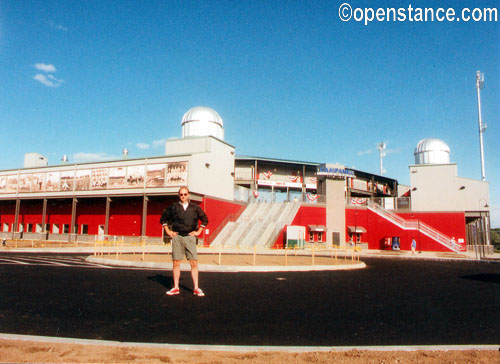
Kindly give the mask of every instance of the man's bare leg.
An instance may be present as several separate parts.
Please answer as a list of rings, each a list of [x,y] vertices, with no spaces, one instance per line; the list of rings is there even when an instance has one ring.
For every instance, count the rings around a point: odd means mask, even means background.
[[[196,290],[199,288],[198,283],[198,265],[196,260],[189,260],[189,262],[191,266],[191,274],[193,282],[194,290]]]
[[[179,288],[180,274],[181,272],[180,267],[181,261],[179,260],[173,260],[173,272],[174,288],[178,289]]]

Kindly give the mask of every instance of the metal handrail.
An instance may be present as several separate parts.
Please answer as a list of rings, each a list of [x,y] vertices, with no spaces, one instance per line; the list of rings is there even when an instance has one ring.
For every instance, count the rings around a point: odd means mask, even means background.
[[[373,202],[368,205],[368,207],[383,217],[397,225],[406,230],[416,230],[454,251],[458,252],[463,249],[462,245],[458,244],[452,244],[450,238],[446,235],[441,233],[436,229],[424,223],[417,220],[407,220],[397,215],[386,210],[379,205]]]

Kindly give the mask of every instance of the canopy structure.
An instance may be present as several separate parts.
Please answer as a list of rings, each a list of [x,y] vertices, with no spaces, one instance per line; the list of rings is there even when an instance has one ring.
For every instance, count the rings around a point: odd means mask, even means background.
[[[326,226],[322,225],[308,225],[309,231],[318,232],[325,232],[326,230]]]
[[[360,226],[355,226],[357,227],[352,226],[348,226],[348,231],[351,233],[366,233],[367,231],[364,227]]]

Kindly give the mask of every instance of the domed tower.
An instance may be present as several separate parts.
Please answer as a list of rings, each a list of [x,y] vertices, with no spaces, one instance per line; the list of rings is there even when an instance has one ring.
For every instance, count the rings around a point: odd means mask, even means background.
[[[213,136],[224,141],[224,135],[223,120],[217,112],[209,107],[198,106],[190,109],[185,113],[182,119],[182,138],[193,136]]]
[[[415,160],[415,165],[426,164],[450,164],[450,149],[448,145],[443,141],[439,139],[433,138],[428,138],[420,141],[417,145],[414,152]]]

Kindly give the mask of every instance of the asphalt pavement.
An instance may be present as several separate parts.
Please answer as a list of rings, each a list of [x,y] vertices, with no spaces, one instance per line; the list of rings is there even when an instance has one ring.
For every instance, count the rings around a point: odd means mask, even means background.
[[[443,261],[364,258],[368,268],[354,271],[229,273],[201,272],[200,283],[207,297],[193,296],[189,272],[182,272],[180,295],[171,297],[164,294],[172,285],[171,270],[115,268],[79,265],[0,264],[0,333],[34,335],[132,342],[187,344],[316,346],[419,345],[500,344],[500,264],[469,261]],[[84,255],[69,255],[80,260],[84,260]],[[64,258],[68,255],[55,254]]]

